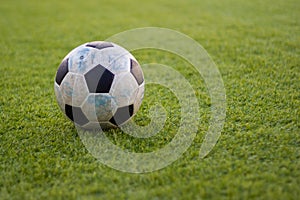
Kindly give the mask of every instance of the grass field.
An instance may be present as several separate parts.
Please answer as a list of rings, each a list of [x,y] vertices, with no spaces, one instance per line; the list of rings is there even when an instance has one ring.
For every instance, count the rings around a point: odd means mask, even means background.
[[[79,1],[0,0],[0,85],[1,89],[0,102],[0,199],[300,199],[300,91],[300,4],[297,0],[253,1],[225,0],[151,1],[92,0]],[[61,59],[73,48],[87,41],[104,40],[112,35],[129,29],[148,26],[163,27],[173,29],[188,35],[201,44],[214,60],[222,75],[227,95],[227,117],[222,134],[216,146],[203,160],[198,158],[199,149],[208,125],[210,113],[210,100],[202,80],[197,80],[187,62],[167,53],[148,50],[132,52],[141,63],[153,62],[164,63],[172,66],[184,75],[198,91],[199,107],[202,118],[196,138],[191,146],[180,159],[164,169],[146,174],[134,174],[119,172],[100,163],[88,152],[82,143],[72,123],[64,117],[56,103],[53,86],[55,74]],[[113,130],[107,135],[111,140],[123,148],[139,152],[146,152],[161,148],[172,139],[178,118],[169,117],[162,132],[147,141],[120,134],[120,130]],[[161,100],[166,109],[176,117],[178,103],[170,91],[151,85],[146,87],[145,101],[135,120],[140,124],[146,124],[149,120],[146,112],[153,102]]]

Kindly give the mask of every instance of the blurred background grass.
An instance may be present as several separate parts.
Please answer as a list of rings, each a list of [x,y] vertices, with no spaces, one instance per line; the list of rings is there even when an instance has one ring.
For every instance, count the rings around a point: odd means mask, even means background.
[[[81,199],[221,199],[298,199],[300,186],[299,83],[300,10],[298,1],[293,0],[259,1],[217,0],[207,1],[140,1],[101,0],[72,1],[0,0],[0,70],[1,78],[0,113],[1,117],[0,130],[0,199],[34,199],[38,198]],[[72,124],[63,116],[55,102],[53,87],[53,80],[60,61],[71,49],[87,41],[103,40],[112,35],[127,29],[154,26],[174,29],[188,35],[197,41],[205,48],[216,63],[223,77],[227,95],[227,118],[221,138],[211,153],[203,161],[197,158],[203,135],[208,128],[209,110],[209,99],[203,82],[194,77],[192,69],[185,70],[186,62],[164,52],[148,51],[133,52],[141,63],[153,62],[169,64],[184,74],[199,91],[200,108],[203,120],[199,125],[198,134],[193,144],[181,158],[165,169],[148,174],[130,174],[118,172],[99,163],[90,155],[81,142]],[[139,141],[113,131],[111,137],[116,144],[139,151],[146,151],[158,148],[169,142],[173,135],[171,122],[165,128],[165,132],[149,142]],[[141,111],[135,119],[141,123],[147,118],[147,109],[157,94],[163,95],[165,105],[172,98],[172,94],[149,86]],[[169,110],[176,106],[176,102],[170,101]]]

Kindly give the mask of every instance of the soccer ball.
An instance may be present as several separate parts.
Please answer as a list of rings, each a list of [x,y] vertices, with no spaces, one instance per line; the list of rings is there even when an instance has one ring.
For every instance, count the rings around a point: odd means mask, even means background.
[[[132,54],[125,49],[118,45],[110,42],[98,41],[83,44],[72,50],[62,61],[57,71],[54,85],[56,97],[59,106],[66,116],[78,126],[87,129],[118,127],[126,123],[138,110],[142,101],[144,93],[144,78],[142,70],[139,64]]]

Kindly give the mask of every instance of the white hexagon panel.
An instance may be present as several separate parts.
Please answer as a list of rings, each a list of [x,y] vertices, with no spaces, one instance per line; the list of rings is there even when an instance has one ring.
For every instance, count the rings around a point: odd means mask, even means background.
[[[83,112],[89,120],[89,121],[98,122],[105,122],[109,121],[117,109],[116,103],[114,99],[111,95],[107,94],[90,94],[83,104],[82,107]]]
[[[139,88],[138,84],[133,75],[129,72],[124,72],[126,73],[122,73],[116,76],[115,80],[112,85],[112,87],[110,91],[111,96],[115,99],[116,102],[118,107],[122,107],[128,105],[133,104]]]
[[[134,114],[138,111],[141,105],[142,101],[144,97],[144,83],[143,83],[139,86],[137,94],[135,98],[136,100],[134,102]]]
[[[88,90],[84,77],[82,75],[69,72],[64,78],[62,82],[61,83],[60,88],[65,105],[66,104],[74,106],[80,106],[83,102],[89,93]]]
[[[57,102],[60,108],[60,109],[64,111],[64,102],[61,91],[60,92],[60,87],[55,81],[54,88],[54,89],[56,97]]]

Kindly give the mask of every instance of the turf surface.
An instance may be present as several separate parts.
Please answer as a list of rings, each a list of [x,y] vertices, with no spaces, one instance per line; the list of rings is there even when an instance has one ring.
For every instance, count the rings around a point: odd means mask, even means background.
[[[299,2],[295,0],[259,1],[218,0],[192,1],[123,1],[119,0],[105,1],[88,0],[84,1],[40,1],[2,0],[0,4],[0,85],[1,89],[0,102],[0,199],[124,199],[298,199],[300,195],[300,124],[299,120],[300,90],[300,9]],[[181,158],[166,168],[149,174],[132,174],[119,172],[99,163],[84,147],[72,123],[64,117],[56,104],[53,87],[54,76],[61,60],[71,49],[87,41],[102,40],[116,33],[129,29],[146,26],[155,26],[175,29],[192,37],[204,47],[215,61],[223,77],[227,96],[227,119],[221,137],[214,149],[205,159],[199,161],[198,154],[204,134],[208,127],[210,100],[202,80],[196,78],[186,62],[166,53],[152,50],[133,52],[141,63],[154,62],[172,65],[191,81],[193,87],[199,91],[196,95],[199,99],[202,118],[197,136],[193,144]],[[173,94],[161,87],[149,85],[142,108],[135,120],[141,125],[149,122],[147,111],[153,102],[161,100],[167,111],[176,117],[168,118],[164,131],[147,141],[120,134],[118,130],[111,131],[108,137],[116,144],[131,151],[148,152],[161,148],[171,140],[176,130],[178,102],[174,101]]]

